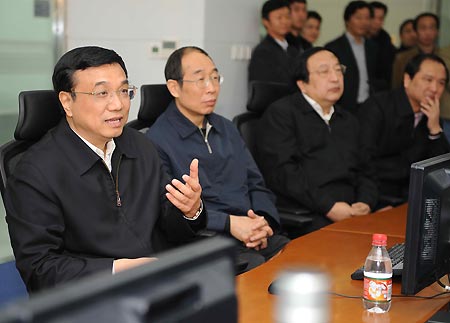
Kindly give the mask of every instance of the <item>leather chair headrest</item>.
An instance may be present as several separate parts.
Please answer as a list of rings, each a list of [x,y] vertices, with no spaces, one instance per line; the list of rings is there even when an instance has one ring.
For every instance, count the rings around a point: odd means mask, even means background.
[[[15,139],[18,140],[37,141],[50,129],[57,125],[61,118],[64,114],[63,109],[56,93],[52,90],[36,90],[32,91],[24,91],[19,94],[19,115],[18,120],[14,134]]]
[[[166,84],[149,84],[141,86],[141,102],[138,114],[138,119],[146,122],[153,123],[165,110],[169,104],[173,100],[172,96],[167,88]]]
[[[292,89],[289,85],[282,83],[270,82],[254,81],[250,83],[249,97],[247,103],[247,110],[258,113],[258,114],[262,114],[269,105],[275,101],[279,99],[292,93]]]

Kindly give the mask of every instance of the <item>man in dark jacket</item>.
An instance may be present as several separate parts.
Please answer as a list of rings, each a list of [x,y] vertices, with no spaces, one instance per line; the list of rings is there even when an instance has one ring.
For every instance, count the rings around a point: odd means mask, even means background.
[[[388,12],[388,8],[385,4],[378,1],[371,1],[370,5],[373,11],[373,16],[372,16],[368,34],[368,38],[375,42],[378,47],[378,67],[375,73],[376,78],[383,80],[390,89],[390,85],[392,76],[392,67],[396,52],[396,49],[392,43],[390,35],[383,29],[385,18]]]
[[[385,204],[389,204],[389,200],[395,198],[403,201],[407,200],[408,194],[410,167],[412,163],[448,152],[450,147],[443,133],[439,118],[440,110],[439,100],[448,82],[448,70],[443,60],[435,54],[419,54],[408,63],[405,70],[403,86],[398,89],[377,94],[364,103],[360,111],[359,118],[361,126],[360,145],[365,170],[370,177],[377,182],[380,194]]]
[[[310,231],[331,223],[352,217],[369,213],[377,203],[377,190],[375,184],[359,171],[358,150],[358,138],[359,126],[357,120],[351,113],[335,105],[341,96],[344,89],[343,78],[345,68],[331,51],[324,48],[317,47],[306,51],[300,56],[298,63],[294,70],[299,91],[273,103],[263,115],[260,126],[261,130],[257,141],[262,170],[269,188],[273,190],[280,199],[280,203],[289,204],[299,204],[310,209],[315,215]]]
[[[298,53],[298,49],[294,45],[289,43],[285,36],[290,32],[291,24],[289,2],[282,0],[269,0],[264,3],[262,10],[262,22],[267,31],[267,36],[254,48],[248,69],[248,77],[249,81],[260,81],[284,83],[288,83],[291,81],[290,68]]]
[[[299,53],[303,52],[303,51],[312,47],[312,44],[302,36],[302,31],[304,26],[307,19],[307,0],[289,0],[289,3],[291,15],[291,30],[286,36],[287,41],[298,49]]]
[[[201,189],[198,179],[198,160],[191,163],[190,174],[183,177],[185,184],[177,180],[170,181],[162,167],[156,149],[142,134],[124,126],[127,120],[131,99],[137,89],[129,84],[126,67],[121,57],[113,51],[97,47],[80,47],[72,50],[62,56],[54,68],[53,85],[65,112],[65,117],[36,144],[27,151],[8,180],[6,203],[7,219],[11,241],[19,271],[29,291],[33,292],[88,275],[102,270],[114,273],[151,261],[154,253],[160,251],[166,241],[186,241],[195,237],[195,232],[206,225],[206,215],[200,199]]]
[[[373,41],[365,38],[367,34],[370,22],[370,19],[373,14],[372,9],[366,1],[351,1],[344,10],[344,17],[346,29],[345,34],[326,44],[325,47],[333,51],[341,63],[347,66],[347,71],[344,77],[344,92],[338,103],[342,107],[356,114],[359,106],[375,91],[382,89],[387,89],[387,83],[376,79],[376,73],[378,62],[378,47]]]
[[[274,196],[266,187],[263,179],[253,159],[234,125],[228,120],[214,113],[214,109],[220,90],[221,76],[213,61],[204,50],[196,47],[185,47],[177,50],[168,59],[165,70],[167,86],[174,99],[167,109],[150,128],[147,135],[156,145],[165,166],[171,176],[178,178],[187,171],[190,159],[196,158],[200,161],[199,177],[202,184],[204,201],[208,211],[208,229],[233,238],[241,242],[237,249],[240,260],[248,262],[247,270],[261,264],[278,252],[289,240],[283,236],[275,234],[280,228],[279,216],[274,203]]]

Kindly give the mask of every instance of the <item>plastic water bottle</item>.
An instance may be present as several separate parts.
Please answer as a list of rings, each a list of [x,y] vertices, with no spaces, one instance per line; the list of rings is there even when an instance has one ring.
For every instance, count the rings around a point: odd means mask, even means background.
[[[386,249],[387,237],[385,234],[373,234],[372,241],[372,248],[366,259],[364,267],[364,286],[363,303],[366,310],[373,313],[384,313],[389,311],[391,305],[392,285],[392,262]]]
[[[299,322],[306,323],[328,323],[330,320],[330,315],[329,294],[330,280],[327,274],[319,270],[310,268],[297,268],[284,271],[278,278],[276,282],[276,294],[278,294],[274,314],[275,322],[282,323],[295,323]]]

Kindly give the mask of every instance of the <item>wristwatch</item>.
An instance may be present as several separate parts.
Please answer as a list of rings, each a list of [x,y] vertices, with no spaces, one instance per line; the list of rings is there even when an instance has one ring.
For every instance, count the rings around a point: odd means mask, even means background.
[[[199,208],[193,217],[191,218],[184,215],[182,216],[186,219],[192,221],[196,220],[200,215],[203,211],[203,203],[201,199],[200,201],[200,206]]]

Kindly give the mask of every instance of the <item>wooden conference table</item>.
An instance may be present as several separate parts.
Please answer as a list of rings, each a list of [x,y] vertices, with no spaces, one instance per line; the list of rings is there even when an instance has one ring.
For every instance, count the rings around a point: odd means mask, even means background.
[[[273,314],[276,300],[276,296],[268,294],[267,287],[283,269],[295,267],[309,267],[318,268],[327,272],[331,279],[330,291],[342,294],[356,296],[362,295],[363,282],[351,280],[350,275],[355,269],[362,265],[371,247],[371,233],[386,233],[388,237],[388,247],[404,241],[407,207],[403,205],[394,209],[365,216],[352,218],[323,228],[317,231],[293,240],[280,254],[264,264],[246,273],[237,276],[237,289],[240,323],[254,323],[275,322]],[[450,296],[446,296],[428,300],[411,298],[393,298],[391,309],[388,313],[380,315],[370,315],[363,310],[361,299],[353,299],[330,295],[331,312],[331,322],[369,322],[378,323],[417,322],[425,322],[435,313],[447,304],[450,300]],[[429,296],[444,291],[441,287],[435,283],[416,295]],[[401,282],[394,279],[393,294],[397,295],[401,294]]]

